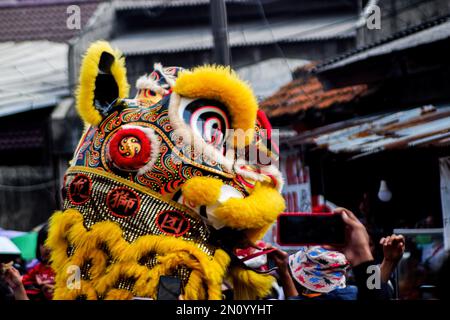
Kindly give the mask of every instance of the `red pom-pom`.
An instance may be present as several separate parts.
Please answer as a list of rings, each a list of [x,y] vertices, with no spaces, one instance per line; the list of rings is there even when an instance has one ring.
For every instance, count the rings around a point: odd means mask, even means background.
[[[132,128],[122,129],[115,133],[109,144],[109,155],[110,159],[117,168],[125,170],[137,171],[142,167],[150,160],[151,150],[151,142],[144,132],[138,129]]]

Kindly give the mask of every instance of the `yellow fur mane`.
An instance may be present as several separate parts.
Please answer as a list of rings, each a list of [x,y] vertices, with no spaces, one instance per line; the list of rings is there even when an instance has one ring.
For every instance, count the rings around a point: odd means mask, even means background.
[[[96,126],[103,120],[101,115],[94,105],[94,98],[95,82],[100,68],[98,68],[101,56],[103,52],[109,53],[115,57],[114,61],[111,67],[111,72],[118,86],[119,92],[119,99],[127,98],[129,91],[129,86],[126,77],[125,61],[120,52],[111,48],[111,46],[105,41],[97,41],[90,46],[85,55],[82,62],[79,79],[79,84],[76,95],[76,106],[79,114],[83,121],[92,125]]]
[[[225,104],[231,116],[233,129],[242,129],[245,133],[245,144],[250,143],[253,136],[254,127],[256,119],[258,107],[257,101],[250,86],[245,82],[241,80],[235,72],[228,67],[222,66],[209,65],[197,67],[191,71],[186,71],[181,73],[176,81],[173,91],[182,96],[190,98],[203,98],[217,100]]]

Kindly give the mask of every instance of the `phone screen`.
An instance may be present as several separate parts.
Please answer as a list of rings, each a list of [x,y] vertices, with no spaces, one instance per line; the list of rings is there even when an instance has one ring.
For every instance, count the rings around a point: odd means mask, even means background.
[[[345,241],[345,225],[340,215],[336,214],[302,214],[304,213],[295,214],[289,213],[291,214],[281,214],[278,218],[278,224],[277,228],[278,232],[278,244],[286,246],[332,244],[343,244]]]
[[[158,294],[157,299],[160,300],[178,300],[180,295],[181,295],[181,281],[179,278],[170,276],[161,276],[159,280],[158,290]]]

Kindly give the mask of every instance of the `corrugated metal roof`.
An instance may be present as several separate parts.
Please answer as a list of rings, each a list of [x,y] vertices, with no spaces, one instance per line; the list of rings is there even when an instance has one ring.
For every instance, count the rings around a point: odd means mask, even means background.
[[[89,20],[99,5],[99,0],[71,1],[70,3],[65,0],[56,0],[52,1],[48,0],[40,1],[22,1],[11,3],[10,6],[4,6],[0,7],[0,42],[11,41],[26,41],[47,40],[52,41],[65,42],[72,38],[81,34]],[[77,5],[80,9],[81,17],[81,29],[69,29],[67,26],[67,20],[69,16],[67,10],[69,4]]]
[[[450,136],[450,106],[432,107],[434,106],[424,106],[424,107],[382,115],[357,125],[352,125],[330,132],[323,134],[314,135],[314,133],[309,133],[308,140],[314,143],[319,147],[326,148],[330,151],[336,153],[356,153],[361,156],[386,150],[416,146],[433,145],[438,146],[446,142]]]
[[[322,72],[342,67],[356,62],[402,50],[446,39],[450,37],[450,18],[444,17],[428,22],[422,24],[397,33],[385,39],[353,50],[349,52],[329,60],[321,64],[316,67],[316,72]]]
[[[354,36],[356,16],[347,14],[335,14],[326,16],[308,17],[300,19],[281,19],[272,21],[268,24],[261,22],[251,22],[239,24],[230,24],[229,29],[229,42],[231,47],[266,44],[277,42],[306,41],[349,37]],[[212,49],[213,45],[213,40],[210,27],[206,26],[194,26],[182,28],[173,28],[157,29],[125,35],[112,40],[112,44],[120,49],[127,55],[132,55],[152,53],[173,52],[192,50]]]
[[[45,41],[33,41],[31,42],[21,42],[17,43],[11,42],[0,43],[0,116],[4,116],[34,109],[52,106],[58,102],[60,97],[69,94],[67,68],[67,64],[68,44],[56,43]]]

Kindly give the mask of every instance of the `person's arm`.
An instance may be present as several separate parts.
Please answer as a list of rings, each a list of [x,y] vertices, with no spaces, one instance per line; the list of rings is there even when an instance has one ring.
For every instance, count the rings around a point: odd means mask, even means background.
[[[369,236],[364,226],[351,211],[343,208],[336,208],[333,213],[342,214],[342,218],[346,226],[346,238],[344,246],[340,248],[335,248],[343,253],[351,264],[353,272],[355,276],[355,281],[358,288],[358,300],[385,300],[391,298],[387,284],[380,281],[380,286],[378,287],[368,286],[369,283],[374,274],[369,268],[378,268],[378,266],[375,262],[370,249],[369,240]]]
[[[14,294],[15,299],[18,300],[29,300],[24,287],[22,283],[20,274],[17,269],[13,268],[15,267],[11,267],[6,270],[4,277],[5,280],[8,285],[12,290]]]
[[[380,243],[383,247],[383,251],[384,255],[383,260],[380,266],[381,274],[381,282],[388,282],[392,273],[395,269],[398,263],[402,257],[405,250],[405,238],[401,235],[397,235],[393,234],[393,235],[381,239]]]
[[[298,296],[299,294],[296,288],[293,280],[289,272],[289,270],[285,270],[279,272],[280,281],[283,289],[284,294],[286,299],[292,297]]]
[[[298,296],[299,294],[297,290],[293,279],[290,274],[288,262],[288,257],[289,255],[285,252],[277,248],[272,252],[268,254],[268,258],[273,260],[277,268],[278,273],[280,282],[282,286],[284,293],[286,299],[290,297]]]

